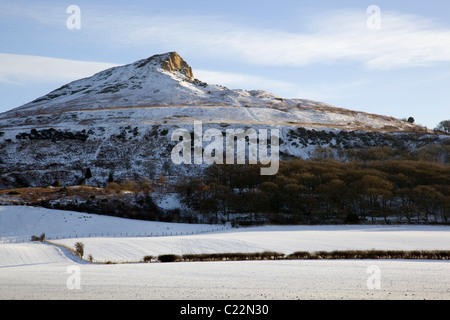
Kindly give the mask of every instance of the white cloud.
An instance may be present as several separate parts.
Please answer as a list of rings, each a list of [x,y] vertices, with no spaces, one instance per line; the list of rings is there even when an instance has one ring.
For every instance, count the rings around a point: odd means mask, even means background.
[[[26,83],[44,82],[71,81],[90,76],[105,69],[116,66],[116,64],[95,62],[81,61],[27,55],[7,54],[2,53],[0,56],[0,82],[21,84]]]
[[[369,16],[365,10],[349,10],[324,14],[310,19],[306,23],[308,32],[289,32],[277,30],[275,26],[271,28],[258,29],[245,25],[238,25],[226,21],[223,17],[201,16],[155,16],[151,17],[137,16],[123,16],[105,15],[96,19],[96,24],[91,26],[104,34],[109,34],[109,39],[133,46],[146,46],[151,44],[197,54],[205,54],[239,60],[252,64],[278,66],[302,66],[315,63],[335,63],[341,61],[354,61],[372,69],[389,69],[421,66],[450,61],[450,30],[422,17],[382,11],[380,30],[368,30],[366,23]],[[131,21],[117,26],[114,21]]]
[[[345,9],[325,12],[300,20],[298,31],[279,30],[275,24],[262,28],[257,28],[242,21],[237,22],[228,16],[214,15],[163,15],[151,14],[145,15],[132,6],[113,6],[106,8],[100,5],[82,6],[82,29],[85,33],[83,39],[89,38],[97,43],[117,43],[139,48],[164,48],[196,55],[214,55],[218,57],[237,60],[250,64],[276,66],[303,66],[311,64],[327,64],[341,62],[355,62],[371,69],[390,69],[423,66],[450,61],[450,28],[441,26],[435,21],[420,16],[388,11],[381,7],[381,30],[368,30],[366,22],[370,16],[363,6],[359,9]],[[0,17],[11,19],[29,19],[43,25],[63,26],[67,17],[65,6],[61,4],[0,2]]]
[[[368,80],[357,80],[359,81],[342,82],[338,83],[334,82],[323,82],[318,84],[316,83],[309,85],[299,85],[294,96],[302,97],[304,98],[326,102],[327,101],[338,101],[353,97],[359,95],[360,91],[369,85],[370,81]]]
[[[28,21],[35,21],[41,24],[50,24],[55,25],[62,24],[68,16],[65,11],[66,6],[59,4],[54,4],[38,2],[32,3],[24,1],[2,1],[0,4],[0,15],[3,19],[7,20],[11,19],[17,23],[22,23]]]
[[[437,22],[420,16],[388,11],[381,7],[381,30],[368,30],[366,22],[370,16],[363,7],[358,10],[352,9],[325,12],[300,20],[298,31],[279,30],[275,24],[262,28],[257,28],[242,21],[237,22],[229,17],[218,15],[160,15],[154,14],[144,15],[133,7],[103,7],[99,5],[82,6],[82,28],[85,40],[89,39],[98,44],[103,41],[109,45],[114,43],[136,48],[172,50],[197,56],[217,56],[217,59],[231,59],[250,64],[269,66],[288,66],[299,67],[312,64],[332,64],[342,62],[355,62],[370,69],[393,69],[407,67],[427,66],[450,61],[450,28],[441,26]],[[1,6],[3,17],[26,19],[31,19],[41,24],[63,25],[67,16],[62,5],[57,6],[38,4],[17,5],[4,2]]]
[[[268,78],[239,73],[231,73],[214,71],[206,70],[194,70],[195,77],[210,84],[214,84],[223,85],[232,89],[245,89],[249,90],[254,89],[277,90],[290,90],[294,89],[294,85],[290,83],[284,81],[280,81]]]

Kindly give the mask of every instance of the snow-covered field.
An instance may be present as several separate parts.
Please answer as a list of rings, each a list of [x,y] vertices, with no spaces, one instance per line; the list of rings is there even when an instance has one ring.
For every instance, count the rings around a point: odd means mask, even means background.
[[[155,263],[91,264],[75,258],[64,249],[49,244],[25,242],[6,243],[11,240],[24,239],[44,233],[56,242],[73,247],[74,242],[81,241],[85,246],[85,255],[92,254],[95,260],[106,261],[140,261],[144,255],[176,254],[210,252],[251,252],[273,250],[288,253],[300,251],[359,249],[450,249],[450,226],[269,226],[234,229],[222,229],[215,225],[193,225],[138,221],[86,214],[25,207],[0,207],[0,236],[4,243],[0,245],[0,299],[214,299],[450,299],[450,261],[414,260],[298,260],[263,261]],[[66,235],[98,234],[102,232],[109,235],[61,239]],[[79,279],[79,289],[73,287],[75,279]],[[151,233],[158,236],[137,236]],[[123,237],[124,233],[137,234]]]
[[[155,236],[189,234],[215,231],[224,229],[225,227],[221,225],[208,225],[180,224],[134,220],[91,214],[57,210],[51,210],[43,208],[20,206],[0,206],[0,243],[22,242],[27,241],[34,235],[39,236],[44,233],[47,240],[54,240],[64,238],[97,237],[132,237]]]

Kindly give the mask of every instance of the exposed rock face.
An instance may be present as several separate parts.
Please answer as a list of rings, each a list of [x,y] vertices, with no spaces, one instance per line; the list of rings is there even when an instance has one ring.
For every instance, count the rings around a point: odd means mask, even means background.
[[[161,66],[163,70],[174,72],[180,72],[186,76],[188,80],[193,80],[194,76],[191,67],[175,52],[170,52],[167,59],[162,62]]]

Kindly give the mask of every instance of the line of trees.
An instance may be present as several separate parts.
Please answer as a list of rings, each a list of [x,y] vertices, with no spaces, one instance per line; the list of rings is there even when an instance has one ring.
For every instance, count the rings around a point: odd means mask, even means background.
[[[382,160],[368,160],[352,159],[345,161],[318,158],[307,160],[298,159],[281,162],[278,174],[274,176],[260,176],[258,165],[213,165],[206,170],[204,177],[185,179],[178,184],[177,190],[183,202],[192,209],[209,217],[213,223],[221,218],[231,221],[240,214],[248,222],[265,221],[271,223],[311,224],[316,223],[357,223],[361,221],[386,223],[400,220],[406,222],[448,223],[450,216],[450,167],[437,161],[394,159],[388,157]],[[377,150],[368,150],[369,154]]]

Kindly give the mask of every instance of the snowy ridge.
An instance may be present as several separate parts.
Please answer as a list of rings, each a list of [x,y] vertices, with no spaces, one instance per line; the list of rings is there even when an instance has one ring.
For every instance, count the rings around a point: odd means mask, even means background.
[[[156,123],[163,123],[165,118],[173,118],[172,111],[166,108],[177,109],[180,117],[218,123],[257,123],[271,125],[305,126],[315,128],[332,127],[343,129],[409,130],[414,126],[408,122],[388,117],[352,111],[331,106],[324,103],[302,99],[283,99],[263,90],[253,90],[229,89],[219,85],[211,85],[194,78],[191,68],[175,51],[144,59],[127,65],[107,69],[90,77],[71,82],[31,102],[0,115],[0,127],[9,126],[11,118],[53,115],[70,112],[78,112],[79,118],[93,118],[107,120],[102,114],[104,110],[116,113],[116,117],[123,119],[129,117],[132,124],[149,119]],[[132,117],[138,107],[140,112],[138,119]],[[18,118],[13,120],[16,125],[23,125]],[[84,117],[80,113],[88,111]]]
[[[44,233],[47,240],[53,240],[67,238],[74,238],[72,239],[87,237],[95,238],[122,237],[126,238],[137,237],[156,237],[176,235],[201,234],[211,232],[215,232],[224,230],[229,228],[224,226],[204,224],[192,224],[157,222],[128,219],[92,214],[68,211],[56,210],[51,210],[37,207],[17,206],[0,206],[0,243],[14,243],[29,242],[33,235],[38,236]]]
[[[171,139],[172,132],[179,128],[192,130],[195,121],[202,121],[204,130],[215,128],[224,132],[229,129],[280,129],[280,155],[308,158],[317,146],[340,148],[344,145],[362,148],[396,143],[413,149],[440,138],[434,136],[424,141],[410,133],[419,127],[399,119],[338,108],[319,102],[302,99],[284,99],[262,90],[231,90],[219,85],[211,85],[195,79],[190,66],[174,51],[105,70],[90,77],[71,82],[31,102],[0,115],[0,148],[4,151],[0,159],[0,187],[5,189],[21,187],[46,186],[59,182],[63,185],[78,185],[87,168],[91,169],[93,177],[89,182],[96,186],[104,186],[110,174],[119,180],[138,180],[144,177],[155,179],[161,174],[168,174],[162,170],[165,163],[170,163],[170,153],[175,144]],[[170,166],[171,175],[198,174],[202,167]],[[381,132],[376,140],[366,132]],[[392,133],[396,134],[394,138],[386,136]]]

